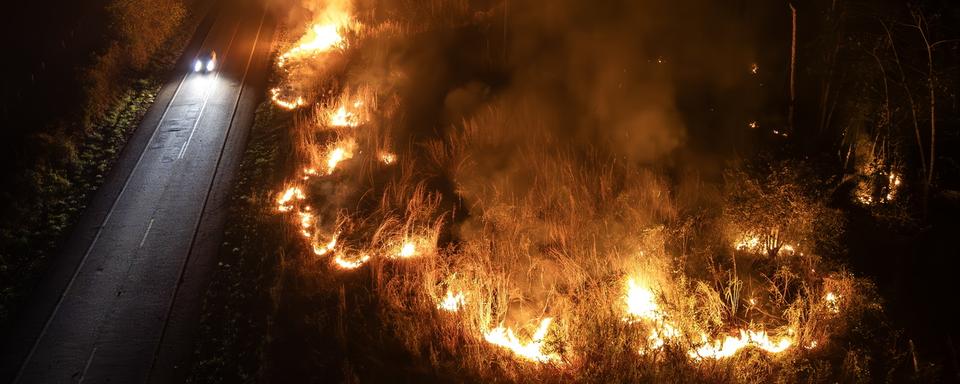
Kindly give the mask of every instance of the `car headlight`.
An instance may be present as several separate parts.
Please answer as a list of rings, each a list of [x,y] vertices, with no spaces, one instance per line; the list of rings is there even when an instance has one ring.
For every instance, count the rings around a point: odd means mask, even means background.
[[[194,71],[197,72],[201,71],[203,69],[203,65],[201,61],[197,59],[194,65]]]
[[[207,71],[213,71],[215,68],[215,61],[211,60],[209,62],[208,60],[206,67]]]

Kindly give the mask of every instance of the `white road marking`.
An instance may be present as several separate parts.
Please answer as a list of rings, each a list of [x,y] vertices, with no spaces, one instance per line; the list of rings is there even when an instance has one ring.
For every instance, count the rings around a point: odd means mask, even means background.
[[[178,155],[178,160],[183,158],[185,152],[191,141],[193,137],[201,119],[206,106],[212,93],[212,89],[216,84],[217,79],[219,78],[220,72],[217,72],[213,80],[208,88],[205,93],[204,98],[201,108],[197,117],[194,123],[187,141],[183,144],[180,151]]]
[[[78,381],[78,384],[82,384],[84,380],[86,374],[90,367],[97,350],[98,347],[95,346],[87,360],[87,361],[84,368]]]
[[[142,248],[153,224],[155,219],[152,218],[149,223],[147,228],[143,236],[138,248]]]

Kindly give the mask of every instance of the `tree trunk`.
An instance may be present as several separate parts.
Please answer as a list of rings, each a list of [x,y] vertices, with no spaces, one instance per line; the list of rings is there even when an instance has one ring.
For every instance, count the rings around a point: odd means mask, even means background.
[[[792,25],[791,38],[790,67],[789,92],[788,125],[788,132],[794,135],[794,125],[795,103],[796,100],[795,87],[796,47],[797,29],[797,13],[793,3],[788,3],[791,11],[791,21]]]

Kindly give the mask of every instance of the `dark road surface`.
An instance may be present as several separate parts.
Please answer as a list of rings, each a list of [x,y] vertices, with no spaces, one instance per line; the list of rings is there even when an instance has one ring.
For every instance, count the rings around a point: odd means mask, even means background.
[[[0,382],[35,383],[99,383],[182,382],[188,370],[204,291],[220,243],[227,194],[244,148],[255,109],[263,95],[275,24],[262,8],[227,1],[215,7],[200,27],[178,64],[178,69],[129,141],[105,183],[96,194],[58,256],[52,260],[49,272],[38,286],[14,327],[2,340],[3,359],[0,365]],[[196,55],[211,50],[218,52],[219,68],[213,73],[189,73]]]

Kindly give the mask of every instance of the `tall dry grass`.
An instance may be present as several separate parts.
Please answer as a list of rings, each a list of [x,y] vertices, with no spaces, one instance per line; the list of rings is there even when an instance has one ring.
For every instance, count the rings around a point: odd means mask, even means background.
[[[404,137],[405,103],[392,80],[404,81],[403,77],[380,77],[362,69],[345,73],[336,84],[339,93],[314,92],[319,106],[298,117],[292,131],[298,142],[295,158],[307,169],[322,169],[334,149],[349,146],[351,155],[327,175],[294,180],[309,193],[306,203],[318,217],[309,242],[325,242],[336,233],[338,249],[327,254],[306,251],[284,268],[299,276],[298,295],[327,295],[336,298],[336,336],[343,349],[354,342],[394,342],[414,361],[440,376],[463,380],[536,382],[711,381],[818,381],[848,374],[860,379],[874,377],[870,370],[861,370],[864,353],[836,343],[864,318],[881,312],[871,285],[843,270],[816,238],[827,244],[842,222],[820,227],[803,220],[829,211],[823,198],[798,185],[800,178],[778,178],[775,172],[733,172],[719,185],[697,180],[697,190],[719,191],[717,196],[685,196],[668,169],[629,163],[583,145],[570,145],[553,130],[542,115],[519,100],[494,99],[470,118],[429,135]],[[792,340],[789,348],[778,354],[747,345],[731,356],[717,359],[690,355],[707,342],[737,336],[740,330],[762,331]],[[546,361],[524,359],[486,340],[499,327],[507,327],[527,343],[545,318],[553,319],[538,350]],[[388,51],[410,31],[395,25],[370,29],[360,43],[373,47],[350,61],[360,68],[385,61]],[[657,320],[632,319],[626,303],[630,278],[648,288],[660,314]],[[331,114],[359,99],[364,101],[356,126],[332,127]],[[779,235],[768,247],[737,247],[738,237],[751,234],[756,226]],[[331,259],[339,256],[371,258],[359,268],[339,268]],[[462,303],[454,312],[439,307],[448,293],[462,294]],[[661,346],[651,347],[651,332],[663,334],[666,326],[677,329],[675,337],[665,337]],[[396,155],[396,162],[386,163],[378,156],[386,150]],[[322,319],[331,308],[307,308]],[[359,374],[346,362],[345,375],[355,377]],[[785,245],[793,246],[793,252],[778,252]]]

